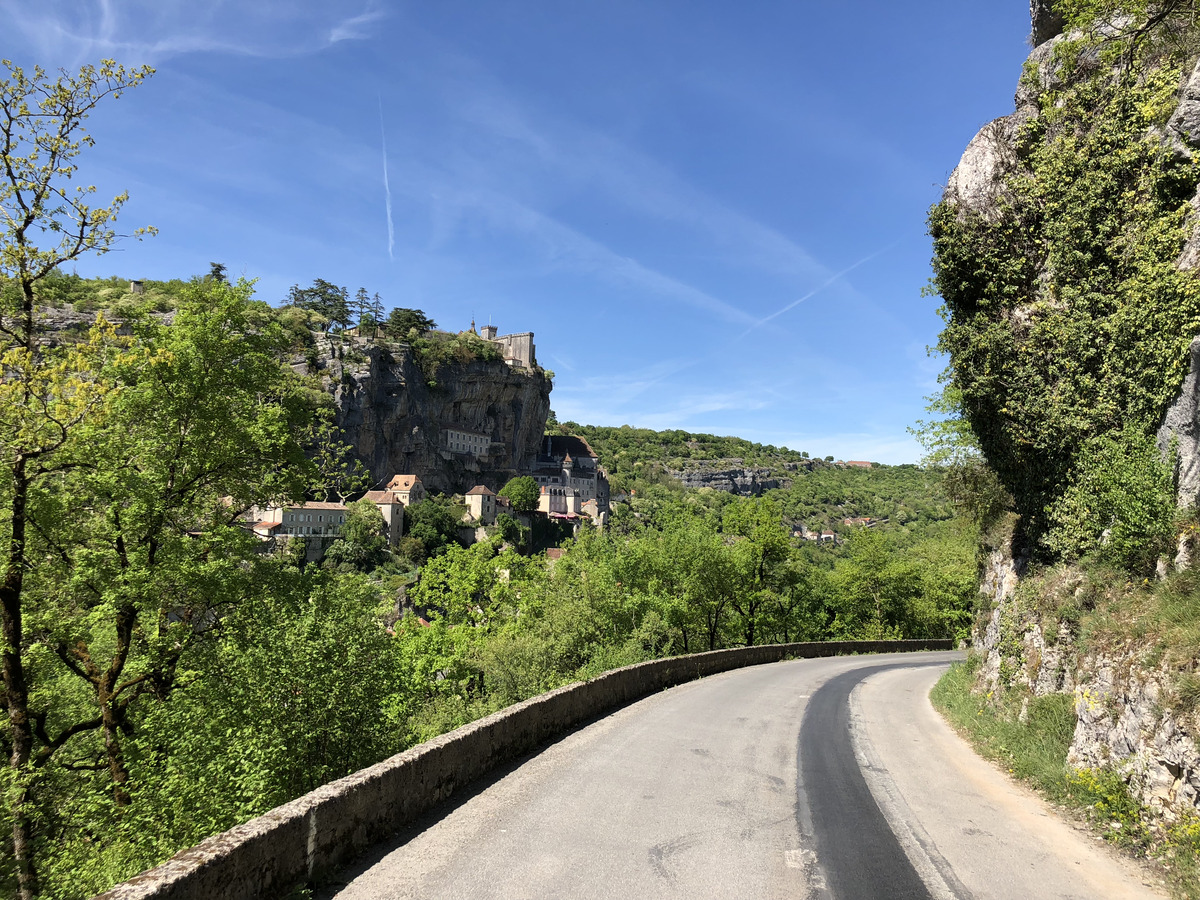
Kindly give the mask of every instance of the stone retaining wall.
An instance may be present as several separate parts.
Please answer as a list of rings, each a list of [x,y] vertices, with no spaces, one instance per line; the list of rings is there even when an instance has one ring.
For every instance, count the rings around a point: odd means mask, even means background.
[[[473,781],[589,719],[666,688],[722,671],[794,658],[828,657],[841,654],[954,649],[952,640],[801,643],[739,648],[658,660],[614,670],[585,683],[575,683],[511,706],[320,788],[233,829],[210,838],[101,895],[97,900],[249,900],[276,895],[291,887],[336,871],[369,847],[384,840]]]

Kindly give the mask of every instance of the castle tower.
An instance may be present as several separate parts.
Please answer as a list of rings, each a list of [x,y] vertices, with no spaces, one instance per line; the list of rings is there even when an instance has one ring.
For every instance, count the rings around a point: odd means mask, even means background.
[[[495,341],[497,334],[497,327],[491,324],[481,327],[480,333],[483,339],[491,341]]]

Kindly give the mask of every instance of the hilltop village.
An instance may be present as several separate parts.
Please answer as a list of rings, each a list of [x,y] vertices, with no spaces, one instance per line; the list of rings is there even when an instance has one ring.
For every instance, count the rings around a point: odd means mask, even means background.
[[[611,511],[608,475],[585,438],[561,434],[540,437],[535,453],[523,453],[517,418],[497,413],[495,401],[483,406],[461,402],[456,394],[447,418],[410,402],[413,421],[396,422],[390,430],[401,435],[416,434],[432,441],[436,454],[407,453],[414,465],[409,471],[386,473],[356,499],[370,501],[383,517],[385,537],[390,549],[396,549],[406,534],[406,509],[426,500],[432,490],[451,488],[447,493],[461,513],[457,538],[467,545],[486,538],[500,516],[510,516],[520,527],[531,528],[534,518],[552,521],[573,532],[585,521],[603,529]],[[331,545],[341,539],[351,499],[312,500],[287,506],[254,507],[243,518],[244,524],[273,551],[302,538],[309,561],[320,560]],[[314,367],[308,354],[304,367],[326,372],[325,382],[338,401],[338,410],[354,409],[356,388],[365,393],[374,369],[382,369],[385,360],[373,360],[371,351],[378,351],[378,342],[361,327],[335,335],[320,335],[329,349]],[[500,335],[496,326],[488,324],[477,331],[474,324],[453,338],[493,349],[508,371],[494,369],[474,379],[472,394],[487,394],[490,385],[499,384],[514,376],[540,377],[533,332]],[[515,504],[500,493],[504,485],[516,479],[531,479],[537,490],[536,504]],[[357,372],[349,366],[357,355],[368,364]],[[498,460],[520,461],[507,469]],[[374,477],[379,467],[367,465]],[[351,420],[351,443],[356,443]],[[544,431],[544,418],[537,432]]]

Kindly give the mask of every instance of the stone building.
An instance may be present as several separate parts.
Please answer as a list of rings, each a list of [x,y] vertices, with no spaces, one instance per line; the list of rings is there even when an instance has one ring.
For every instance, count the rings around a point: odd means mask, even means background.
[[[465,499],[468,509],[467,517],[485,526],[495,523],[497,512],[497,495],[482,485],[477,485],[465,494]]]
[[[420,502],[426,498],[426,492],[423,484],[416,475],[395,475],[388,484],[386,489],[395,493],[406,507]]]
[[[277,537],[287,537],[296,536],[337,537],[345,520],[346,507],[343,503],[333,502],[311,501],[286,507],[270,507],[260,513],[259,520],[260,524],[274,524],[273,534]]]
[[[519,333],[497,336],[497,327],[490,324],[479,329],[481,337],[499,346],[503,353],[505,362],[511,366],[520,366],[531,369],[537,366],[535,355],[534,336],[533,332]]]
[[[396,547],[404,532],[404,502],[396,491],[388,490],[377,490],[368,492],[363,496],[376,504],[384,518],[386,529],[386,535],[389,546]]]
[[[310,501],[283,507],[253,508],[247,516],[248,525],[255,534],[265,541],[295,538],[306,538],[308,545],[308,557],[313,560],[321,559],[330,542],[340,539],[346,516],[346,505],[339,502]],[[395,475],[386,489],[369,491],[363,496],[379,508],[386,526],[385,535],[389,546],[396,547],[404,533],[404,508],[425,499],[425,489],[417,475]]]
[[[598,458],[585,439],[576,436],[547,435],[536,461],[532,475],[540,487],[539,511],[554,516],[573,518],[587,515],[599,523],[606,521],[609,511],[609,487],[606,474],[598,462]],[[594,504],[585,510],[585,504]]]
[[[468,454],[481,457],[488,455],[492,441],[489,435],[454,429],[443,429],[440,434],[440,443],[445,455],[460,454]]]

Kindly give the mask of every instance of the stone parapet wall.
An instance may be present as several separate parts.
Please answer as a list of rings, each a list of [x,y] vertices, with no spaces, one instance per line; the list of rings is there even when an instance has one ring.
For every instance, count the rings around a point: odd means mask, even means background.
[[[96,900],[249,900],[281,894],[289,888],[333,872],[480,777],[590,719],[671,686],[729,670],[795,658],[818,658],[845,654],[954,649],[952,640],[800,643],[739,648],[652,661],[615,670],[587,682],[571,684],[507,708],[332,783],[180,853],[167,862],[111,889]]]

